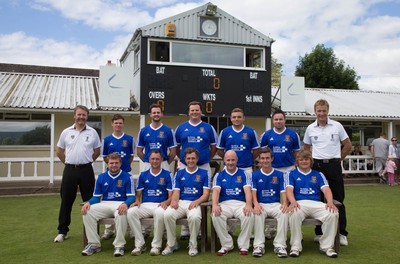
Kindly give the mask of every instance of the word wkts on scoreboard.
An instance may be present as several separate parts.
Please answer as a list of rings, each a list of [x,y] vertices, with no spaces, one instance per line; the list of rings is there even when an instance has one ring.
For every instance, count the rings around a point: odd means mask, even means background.
[[[141,114],[147,114],[149,106],[153,103],[157,103],[163,106],[165,115],[178,115],[187,114],[187,106],[190,101],[198,101],[202,103],[203,109],[203,113],[207,116],[229,116],[232,109],[236,107],[242,108],[245,112],[245,116],[262,117],[266,117],[270,115],[271,107],[271,90],[270,79],[266,71],[258,71],[227,69],[219,69],[192,67],[172,66],[160,66],[148,65],[143,73],[143,77],[141,81],[141,96],[140,100],[141,110]]]

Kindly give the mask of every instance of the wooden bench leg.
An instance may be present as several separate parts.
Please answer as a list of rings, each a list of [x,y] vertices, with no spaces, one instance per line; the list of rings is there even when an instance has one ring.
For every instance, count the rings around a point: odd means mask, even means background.
[[[207,234],[208,236],[207,227],[207,212],[208,210],[206,206],[202,206],[204,207],[201,207],[202,220],[201,221],[201,252],[204,253],[206,252],[207,241],[208,239]]]

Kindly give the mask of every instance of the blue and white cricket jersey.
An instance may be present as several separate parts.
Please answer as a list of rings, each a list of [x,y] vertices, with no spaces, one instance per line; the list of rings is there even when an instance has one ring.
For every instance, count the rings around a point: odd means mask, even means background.
[[[320,172],[315,170],[311,170],[305,174],[301,172],[297,167],[296,169],[289,172],[287,182],[288,180],[287,186],[293,188],[294,196],[296,200],[309,200],[320,201],[320,193],[322,188],[329,185],[324,175]]]
[[[135,193],[135,189],[133,181],[130,174],[126,172],[121,169],[118,174],[112,175],[107,171],[99,175],[96,181],[93,197],[99,197],[97,198],[103,197],[103,201],[126,201],[128,196],[133,196],[134,198]]]
[[[194,201],[200,198],[203,194],[203,188],[210,189],[210,178],[207,170],[199,168],[193,172],[189,172],[186,168],[178,171],[177,172],[174,179],[174,185],[173,190],[180,190],[180,200],[185,200]]]
[[[136,190],[138,191],[142,191],[142,202],[149,202],[160,203],[168,199],[168,191],[172,191],[172,182],[171,173],[163,169],[156,175],[152,174],[151,169],[140,173],[138,178]]]
[[[234,150],[238,157],[237,167],[242,168],[253,167],[253,159],[252,150],[260,147],[258,140],[257,134],[252,128],[245,126],[239,131],[234,130],[233,126],[229,126],[221,131],[218,141],[217,148],[219,149],[223,149],[226,151],[230,150]]]
[[[199,160],[197,165],[202,165],[210,162],[210,145],[216,145],[218,137],[216,133],[214,128],[209,124],[202,121],[196,125],[192,125],[189,121],[183,123],[178,126],[175,133],[177,145],[181,145],[180,158],[181,162],[186,165],[184,158],[184,152],[186,148],[191,147],[199,151]]]
[[[266,131],[261,135],[260,143],[261,147],[268,147],[272,150],[274,158],[272,162],[272,167],[277,168],[292,166],[295,164],[295,158],[292,151],[300,150],[301,145],[299,136],[294,130],[287,128],[282,132],[278,134],[273,128]]]
[[[130,157],[135,155],[135,142],[133,137],[124,133],[120,138],[117,138],[112,134],[104,138],[103,143],[103,147],[102,156],[106,156],[113,153],[117,153],[121,157],[122,163],[121,168],[123,171],[130,172],[131,170],[131,166]]]
[[[217,173],[214,177],[213,184],[213,188],[221,188],[219,199],[219,203],[220,202],[231,200],[237,200],[245,202],[245,198],[244,187],[247,186],[251,187],[251,174],[241,169],[237,168],[237,169],[232,175],[225,169]]]
[[[262,170],[258,170],[252,173],[252,190],[256,191],[257,195],[257,201],[260,203],[273,203],[280,202],[280,193],[285,191],[284,173],[280,171],[274,169],[268,174],[264,173]]]
[[[159,150],[162,154],[163,160],[168,161],[168,149],[171,148],[176,147],[176,143],[175,136],[172,129],[166,125],[162,124],[159,128],[155,129],[148,125],[141,129],[138,135],[138,142],[137,146],[143,148],[144,148],[144,155],[143,162],[149,162],[150,153],[154,150]]]

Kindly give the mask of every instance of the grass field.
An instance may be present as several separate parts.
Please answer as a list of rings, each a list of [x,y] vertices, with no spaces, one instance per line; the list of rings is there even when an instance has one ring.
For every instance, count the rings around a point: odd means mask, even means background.
[[[338,259],[330,259],[318,253],[318,245],[312,242],[314,236],[312,227],[307,226],[303,227],[304,238],[303,245],[303,251],[299,258],[278,259],[272,252],[272,242],[267,240],[267,253],[261,259],[250,256],[240,256],[236,250],[223,257],[218,257],[208,252],[191,258],[187,254],[187,241],[180,241],[181,249],[171,256],[165,257],[161,256],[153,257],[149,256],[147,251],[143,256],[134,257],[129,254],[133,247],[133,242],[129,240],[126,247],[126,255],[119,258],[113,257],[113,250],[112,241],[105,241],[102,245],[102,252],[89,257],[81,257],[82,243],[82,219],[80,213],[79,199],[75,202],[70,234],[70,238],[63,243],[52,243],[56,234],[59,200],[58,195],[40,196],[0,197],[0,206],[1,210],[0,221],[0,263],[131,263],[137,262],[149,264],[154,263],[216,263],[239,263],[243,264],[264,262],[275,263],[399,263],[400,257],[399,243],[400,239],[400,215],[399,211],[400,197],[400,186],[390,187],[382,184],[377,185],[347,186],[345,203],[348,215],[349,247],[342,247]],[[146,243],[150,248],[150,239]]]

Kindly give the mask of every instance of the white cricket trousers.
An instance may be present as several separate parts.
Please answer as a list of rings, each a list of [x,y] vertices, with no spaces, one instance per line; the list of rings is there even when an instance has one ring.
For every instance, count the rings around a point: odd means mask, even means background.
[[[240,220],[241,226],[241,230],[237,240],[238,246],[241,249],[249,249],[250,239],[252,229],[253,231],[254,221],[254,216],[245,216],[243,210],[245,207],[246,203],[242,201],[234,200],[228,200],[220,203],[221,211],[221,215],[217,216],[212,215],[212,221],[215,229],[220,241],[222,248],[228,249],[234,247],[233,239],[228,232],[227,223],[227,218],[236,218]]]
[[[322,229],[323,235],[321,236],[319,241],[321,249],[325,250],[333,248],[338,224],[338,212],[331,212],[326,208],[326,204],[322,202],[318,201],[306,200],[300,200],[296,202],[300,205],[300,208],[294,212],[290,213],[289,219],[289,223],[291,231],[291,240],[290,238],[291,249],[296,249],[300,251],[302,250],[302,223],[304,219],[308,217],[316,219],[323,223],[321,227]]]
[[[86,215],[83,215],[83,222],[85,227],[86,235],[88,240],[88,244],[93,244],[99,246],[101,245],[100,241],[100,237],[97,232],[97,222],[99,219],[106,218],[114,217],[115,226],[116,232],[116,236],[113,243],[114,247],[123,247],[126,243],[125,236],[127,229],[128,224],[126,215],[119,215],[117,209],[121,205],[122,201],[103,201],[96,204],[91,205]]]
[[[179,200],[179,206],[177,210],[169,206],[164,214],[164,220],[165,226],[167,233],[167,246],[173,247],[177,243],[176,238],[176,220],[182,218],[186,216],[188,222],[190,235],[189,242],[192,246],[197,248],[197,238],[199,231],[201,223],[202,216],[201,214],[201,210],[200,206],[189,210],[189,206],[192,201],[184,200]]]
[[[151,246],[157,248],[161,248],[162,244],[162,240],[164,229],[164,214],[165,210],[157,203],[150,202],[146,202],[137,207],[137,206],[129,208],[127,215],[128,223],[130,227],[134,234],[135,247],[141,247],[145,244],[145,240],[142,233],[142,228],[141,224],[140,219],[145,218],[152,217],[154,222],[154,235]]]
[[[277,232],[275,238],[273,242],[274,247],[281,247],[286,248],[287,233],[288,229],[289,214],[282,212],[280,208],[282,204],[278,203],[271,203],[267,204],[263,203],[259,203],[263,209],[262,213],[259,215],[254,214],[254,238],[253,247],[260,247],[265,248],[265,236],[264,232],[265,218],[270,217],[277,219]]]

